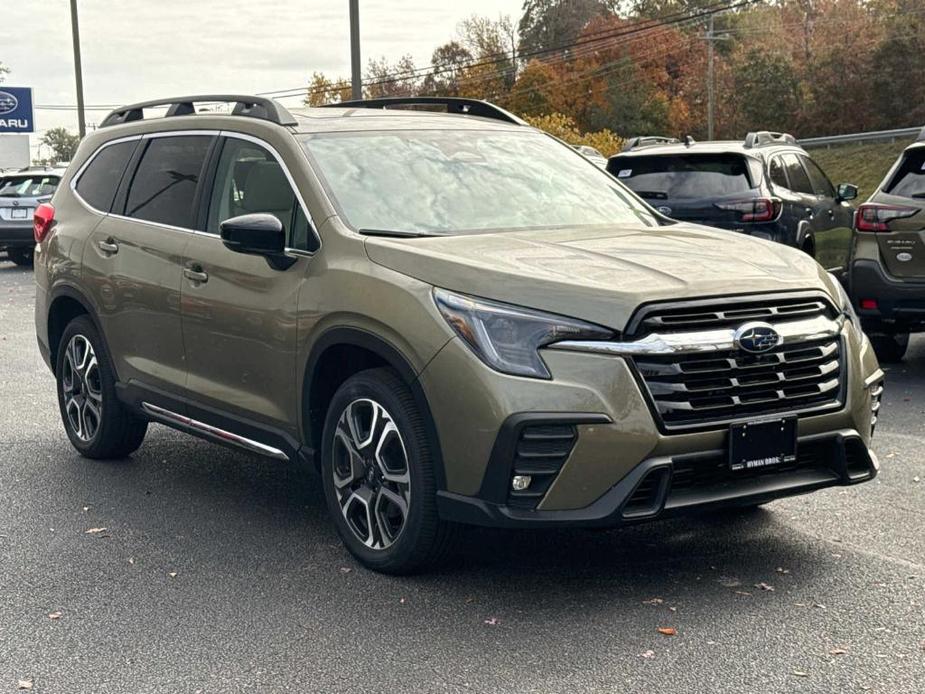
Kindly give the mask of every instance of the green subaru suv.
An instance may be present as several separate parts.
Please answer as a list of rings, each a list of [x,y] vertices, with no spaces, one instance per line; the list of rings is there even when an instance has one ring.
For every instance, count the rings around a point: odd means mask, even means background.
[[[873,479],[880,467],[870,447],[884,376],[841,285],[805,253],[763,240],[667,219],[576,151],[488,103],[461,99],[400,99],[349,103],[292,114],[273,101],[256,97],[209,95],[130,105],[114,111],[82,144],[52,201],[36,209],[36,325],[40,350],[56,377],[61,416],[72,445],[87,458],[123,458],[138,449],[151,421],[282,462],[314,462],[334,524],[348,549],[368,568],[396,574],[423,568],[446,551],[459,524],[528,528],[559,526],[612,527],[698,510],[755,506],[780,497]],[[197,112],[196,102],[233,102],[231,113]]]
[[[910,332],[925,332],[925,127],[916,141],[905,149],[870,199],[858,208],[855,218],[854,246],[849,276],[850,289],[864,328],[868,332],[880,360],[885,363],[901,361],[906,351]]]

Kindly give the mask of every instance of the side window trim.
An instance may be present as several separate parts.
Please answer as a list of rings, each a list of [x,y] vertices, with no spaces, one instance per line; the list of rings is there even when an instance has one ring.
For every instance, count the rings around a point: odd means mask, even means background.
[[[110,215],[116,207],[116,203],[119,198],[119,193],[125,181],[127,172],[134,170],[134,160],[138,153],[137,144],[123,171],[109,210],[100,210],[94,207],[81,196],[77,189],[78,183],[86,170],[103,150],[111,146],[122,143],[142,140],[142,135],[135,135],[115,139],[104,142],[89,156],[70,180],[69,187],[73,196],[87,209],[100,215]]]
[[[780,154],[775,154],[770,158],[768,165],[768,180],[774,185],[779,187],[781,185],[773,181],[770,171],[771,164],[776,162],[779,167],[785,181],[787,185],[783,186],[786,191],[791,192],[789,176]]]

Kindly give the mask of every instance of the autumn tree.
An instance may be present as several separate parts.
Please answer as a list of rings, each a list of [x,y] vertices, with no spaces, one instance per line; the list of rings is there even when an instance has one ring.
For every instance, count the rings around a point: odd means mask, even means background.
[[[431,71],[426,74],[422,82],[421,89],[422,93],[438,96],[450,96],[459,94],[460,83],[465,73],[465,68],[475,61],[471,51],[458,41],[454,40],[441,45],[433,52],[431,60]]]
[[[552,50],[574,41],[593,17],[607,12],[613,6],[600,0],[525,0],[522,15],[518,25],[520,40],[519,51],[528,55],[539,52],[549,52],[536,56],[542,59],[552,58],[562,53]]]
[[[364,78],[365,89],[363,94],[368,98],[399,97],[412,96],[416,94],[420,83],[420,78],[414,64],[413,58],[409,55],[404,55],[394,64],[390,63],[386,58],[370,59]]]
[[[350,82],[342,77],[333,81],[320,72],[314,72],[304,102],[308,106],[315,107],[331,103],[346,101],[351,98],[352,91]]]

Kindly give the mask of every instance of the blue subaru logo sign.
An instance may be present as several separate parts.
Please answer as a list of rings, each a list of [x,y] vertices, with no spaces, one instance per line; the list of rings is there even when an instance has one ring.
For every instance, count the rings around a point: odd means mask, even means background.
[[[781,343],[781,335],[770,325],[763,322],[751,322],[743,325],[734,332],[734,343],[737,348],[750,353],[766,353]]]
[[[34,124],[32,94],[31,88],[13,87],[3,86],[0,90],[0,133],[29,133],[34,132]]]

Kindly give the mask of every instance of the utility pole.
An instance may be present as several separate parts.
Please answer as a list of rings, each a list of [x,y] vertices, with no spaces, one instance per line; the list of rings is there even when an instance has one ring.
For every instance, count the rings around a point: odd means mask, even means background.
[[[715,87],[714,64],[714,15],[710,13],[709,22],[709,28],[707,36],[708,46],[708,140],[714,140],[714,91]]]
[[[730,38],[728,34],[716,34],[714,21],[715,13],[711,13],[709,17],[708,31],[705,35],[698,37],[708,42],[707,85],[708,98],[707,111],[708,140],[714,139],[715,103],[715,81],[714,58],[714,45],[716,41],[727,40]]]
[[[363,98],[362,91],[362,80],[360,46],[359,17],[358,0],[349,0],[350,32],[351,54],[351,75],[352,99],[359,100]]]
[[[77,8],[76,0],[70,0],[71,22],[76,85],[79,134],[81,139],[86,135],[86,129],[84,103],[82,75],[80,45]]]

